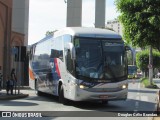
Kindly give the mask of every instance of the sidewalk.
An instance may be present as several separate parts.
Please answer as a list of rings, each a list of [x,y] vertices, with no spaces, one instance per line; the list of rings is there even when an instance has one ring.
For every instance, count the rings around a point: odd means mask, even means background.
[[[153,120],[160,120],[160,117],[154,117]]]
[[[20,93],[18,95],[18,90],[16,90],[16,94],[15,95],[15,90],[13,90],[13,95],[9,94],[9,95],[6,94],[6,90],[4,89],[3,88],[0,92],[0,100],[10,100],[17,99],[24,98],[29,96],[29,94],[25,94],[21,93],[21,91],[20,89]],[[25,89],[26,88],[21,88],[21,89]]]

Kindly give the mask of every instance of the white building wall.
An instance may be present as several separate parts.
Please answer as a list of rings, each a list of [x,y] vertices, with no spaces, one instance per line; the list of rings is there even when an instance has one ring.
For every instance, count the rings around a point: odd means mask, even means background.
[[[123,35],[122,30],[122,26],[118,20],[111,20],[107,21],[106,27],[113,29],[114,31],[122,36]]]

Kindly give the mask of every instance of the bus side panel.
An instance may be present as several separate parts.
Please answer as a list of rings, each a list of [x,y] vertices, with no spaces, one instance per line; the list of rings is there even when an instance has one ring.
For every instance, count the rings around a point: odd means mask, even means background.
[[[33,68],[32,70],[31,66],[29,62],[29,85],[31,89],[35,89],[35,77],[33,73]]]
[[[59,66],[61,63],[61,62],[58,58],[54,58],[50,60],[51,68],[51,76],[49,80],[50,85],[49,86],[51,93],[51,94],[56,95],[58,95],[58,85],[59,81],[61,78],[61,73],[59,67]]]

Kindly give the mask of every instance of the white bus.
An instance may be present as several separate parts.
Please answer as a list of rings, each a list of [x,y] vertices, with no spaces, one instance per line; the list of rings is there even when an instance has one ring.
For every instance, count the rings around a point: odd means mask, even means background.
[[[68,27],[54,33],[54,36],[49,36],[43,39],[35,44],[31,46],[29,71],[30,85],[34,85],[38,95],[42,92],[51,94],[59,96],[59,101],[65,104],[67,100],[80,101],[91,101],[89,100],[98,101],[102,101],[102,103],[106,103],[111,100],[126,100],[127,98],[128,87],[127,74],[127,59],[125,46],[121,36],[112,31],[104,29],[95,28],[73,27]]]

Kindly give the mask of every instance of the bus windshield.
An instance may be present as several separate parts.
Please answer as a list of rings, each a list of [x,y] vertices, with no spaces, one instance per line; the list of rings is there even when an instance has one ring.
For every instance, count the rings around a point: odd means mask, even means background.
[[[95,38],[75,38],[74,44],[76,49],[76,74],[78,79],[98,80],[101,81],[103,80],[104,82],[108,81],[109,82],[118,81],[126,79],[127,73],[126,55],[125,54],[124,44],[121,42],[116,42],[119,40],[114,40]]]

